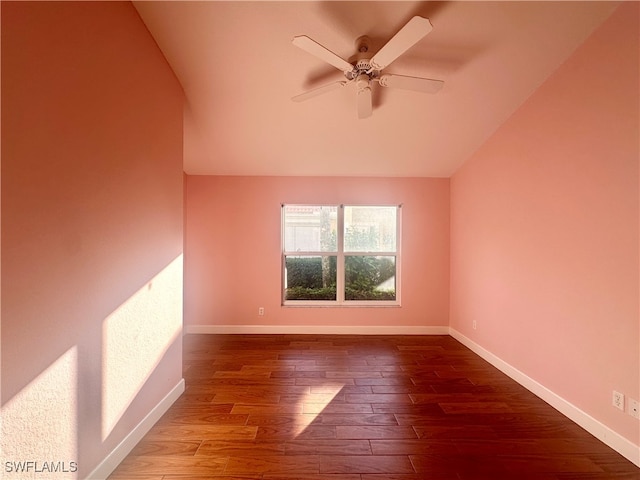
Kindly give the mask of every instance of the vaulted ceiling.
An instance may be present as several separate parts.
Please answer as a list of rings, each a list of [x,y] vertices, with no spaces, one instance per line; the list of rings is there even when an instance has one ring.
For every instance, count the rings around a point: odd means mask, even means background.
[[[184,167],[187,174],[210,175],[423,176],[446,177],[454,173],[509,116],[543,83],[615,8],[618,2],[486,2],[476,1],[426,2],[256,1],[141,1],[133,3],[183,86],[186,97]],[[430,19],[434,29],[390,65],[383,72],[444,80],[444,87],[434,95],[373,85],[373,115],[359,120],[356,114],[356,86],[351,84],[298,104],[290,99],[297,94],[345,78],[341,71],[292,44],[293,36],[306,35],[348,61],[356,52],[355,40],[364,34],[370,37],[373,54],[416,14]]]

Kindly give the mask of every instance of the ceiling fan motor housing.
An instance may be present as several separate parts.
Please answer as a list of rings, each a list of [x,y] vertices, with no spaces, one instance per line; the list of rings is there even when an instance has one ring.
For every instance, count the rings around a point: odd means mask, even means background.
[[[380,72],[372,67],[368,58],[366,59],[359,59],[355,62],[353,70],[350,72],[345,72],[345,77],[349,80],[357,79],[362,76],[365,75],[371,80],[379,77]]]

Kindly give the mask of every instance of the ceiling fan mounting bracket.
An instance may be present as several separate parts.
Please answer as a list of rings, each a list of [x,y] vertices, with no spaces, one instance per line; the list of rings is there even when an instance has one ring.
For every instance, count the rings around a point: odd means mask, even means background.
[[[371,41],[369,37],[365,35],[358,38],[357,38],[355,43],[356,45],[356,49],[358,53],[368,53],[371,47]]]

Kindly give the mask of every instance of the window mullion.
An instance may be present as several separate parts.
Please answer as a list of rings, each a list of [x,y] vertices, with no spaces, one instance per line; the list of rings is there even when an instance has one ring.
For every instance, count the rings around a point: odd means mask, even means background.
[[[336,299],[339,304],[344,303],[345,299],[345,294],[344,290],[345,286],[345,271],[344,248],[344,209],[341,204],[338,209],[337,224],[337,251],[338,249],[337,258],[337,266],[336,293],[337,297]]]

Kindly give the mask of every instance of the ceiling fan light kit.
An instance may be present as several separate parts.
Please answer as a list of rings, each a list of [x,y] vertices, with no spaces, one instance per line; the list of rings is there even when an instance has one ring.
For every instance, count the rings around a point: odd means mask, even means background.
[[[348,62],[312,39],[304,35],[294,37],[293,44],[342,71],[346,79],[313,89],[292,98],[294,102],[300,102],[353,83],[357,86],[357,110],[358,118],[363,119],[371,116],[373,110],[371,82],[377,82],[380,86],[407,90],[425,93],[435,93],[441,89],[444,82],[440,80],[391,74],[381,74],[381,71],[424,37],[432,30],[432,25],[428,19],[419,16],[415,16],[372,57],[369,52],[370,44],[369,37],[363,36],[356,41],[357,53]]]

